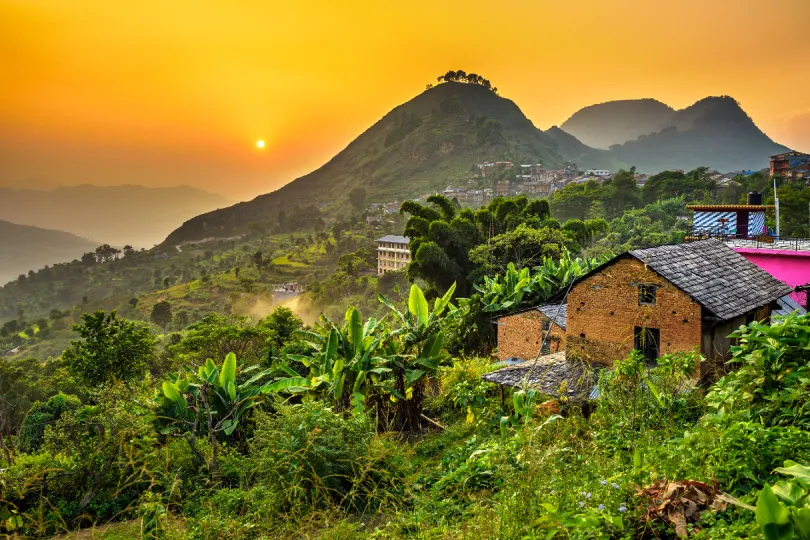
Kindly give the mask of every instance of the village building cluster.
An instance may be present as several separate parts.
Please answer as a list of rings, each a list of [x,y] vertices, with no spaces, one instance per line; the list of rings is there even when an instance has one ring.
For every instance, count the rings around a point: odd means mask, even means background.
[[[786,181],[793,182],[804,182],[810,185],[810,154],[793,151],[775,155],[770,157],[770,176],[782,176]]]

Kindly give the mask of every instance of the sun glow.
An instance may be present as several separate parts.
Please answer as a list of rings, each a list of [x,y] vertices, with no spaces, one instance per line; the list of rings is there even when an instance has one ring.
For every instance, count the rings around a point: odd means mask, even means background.
[[[257,148],[262,149],[265,147],[265,142],[262,140],[258,140],[256,143]]]

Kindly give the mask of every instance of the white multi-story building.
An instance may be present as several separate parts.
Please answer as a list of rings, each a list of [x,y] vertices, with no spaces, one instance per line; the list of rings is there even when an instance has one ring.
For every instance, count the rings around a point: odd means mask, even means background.
[[[378,263],[377,274],[382,275],[389,271],[395,271],[403,269],[411,262],[411,254],[409,248],[409,238],[404,236],[388,235],[378,239],[377,240]]]
[[[588,170],[583,174],[586,176],[596,176],[604,178],[611,176],[611,172],[608,170]]]

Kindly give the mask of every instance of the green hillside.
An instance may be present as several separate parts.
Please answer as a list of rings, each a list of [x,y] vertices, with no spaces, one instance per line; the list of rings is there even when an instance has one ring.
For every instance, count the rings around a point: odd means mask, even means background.
[[[22,274],[26,274],[31,270],[38,270],[46,265],[69,261],[80,258],[83,253],[94,248],[96,244],[91,241],[66,232],[15,224],[5,221],[0,221],[0,286]]]
[[[450,183],[462,183],[472,177],[477,162],[493,159],[539,161],[550,167],[561,165],[564,160],[557,150],[557,142],[532,124],[515,103],[498,95],[484,86],[457,82],[446,82],[427,90],[408,102],[395,108],[319,169],[290,183],[277,191],[231,207],[207,213],[190,220],[168,237],[166,244],[170,245],[211,236],[228,236],[252,222],[275,218],[280,210],[288,211],[311,204],[322,206],[328,215],[345,212],[349,191],[355,188],[366,189],[368,203],[400,200],[444,188]]]

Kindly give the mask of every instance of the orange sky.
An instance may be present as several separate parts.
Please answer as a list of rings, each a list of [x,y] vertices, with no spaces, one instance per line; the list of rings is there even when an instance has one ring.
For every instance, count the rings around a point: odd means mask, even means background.
[[[83,183],[165,185],[187,184],[240,199],[267,192],[319,166],[393,107],[417,94],[449,68],[484,74],[541,128],[561,123],[581,106],[614,99],[654,97],[679,109],[707,95],[732,94],[770,137],[789,146],[810,152],[810,42],[807,38],[810,4],[809,0],[546,0],[314,1],[204,1],[0,0],[0,187],[45,187]],[[264,151],[255,148],[257,138],[268,142]]]

